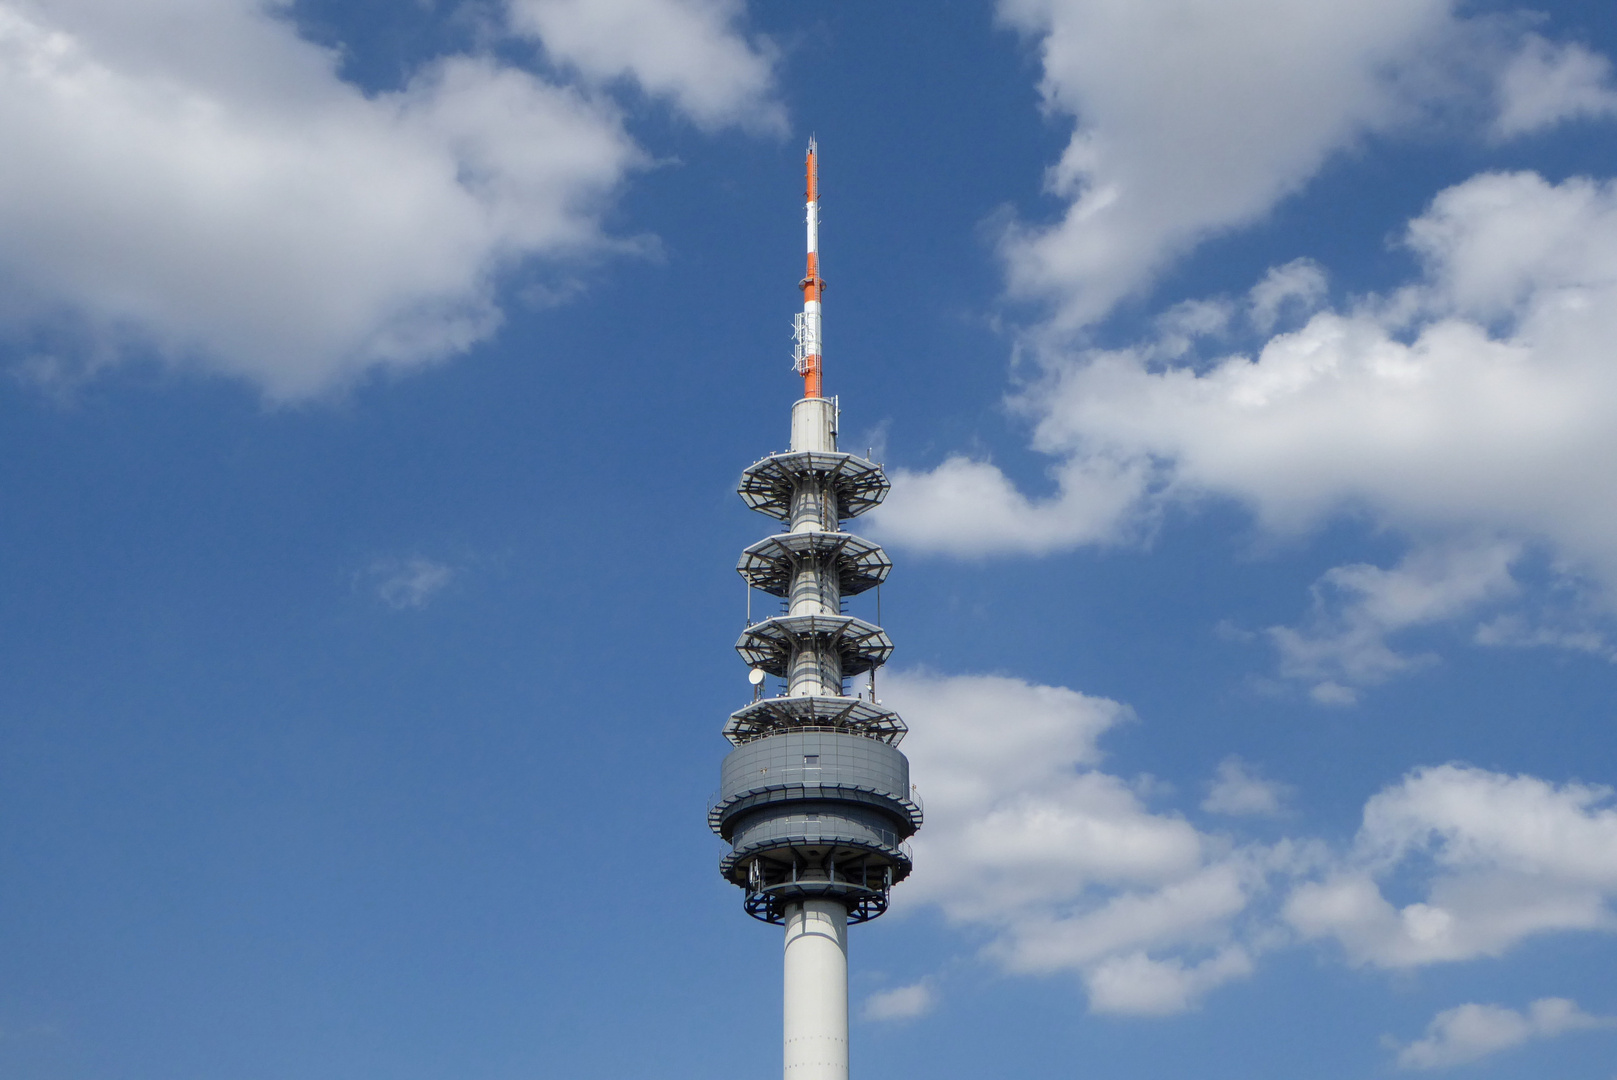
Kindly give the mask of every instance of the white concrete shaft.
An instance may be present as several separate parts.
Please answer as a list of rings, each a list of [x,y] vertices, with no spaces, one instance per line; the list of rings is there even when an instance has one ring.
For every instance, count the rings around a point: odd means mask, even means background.
[[[791,531],[795,533],[805,532],[831,531],[836,528],[829,503],[835,496],[834,492],[827,490],[827,486],[815,478],[804,478],[793,493],[792,504]]]
[[[808,900],[790,905],[786,908],[784,974],[784,1080],[848,1080],[847,910],[837,901]]]
[[[840,592],[834,569],[819,566],[816,559],[806,558],[797,565],[790,588],[788,610],[792,615],[837,614],[840,609]],[[793,452],[836,452],[837,412],[835,398],[804,398],[793,404],[790,447]],[[841,657],[811,644],[793,655],[788,672],[788,695],[842,695]],[[839,524],[835,489],[816,478],[804,477],[792,494],[790,529],[794,533],[836,530]]]
[[[837,420],[835,398],[801,398],[793,406],[791,428],[791,451],[836,452]]]
[[[810,646],[794,652],[791,657],[788,673],[788,695],[793,696],[841,696],[843,692],[841,658],[834,650]]]
[[[789,613],[795,615],[839,614],[840,610],[840,583],[834,563],[828,560],[823,564],[817,556],[806,556],[794,568],[790,586]]]

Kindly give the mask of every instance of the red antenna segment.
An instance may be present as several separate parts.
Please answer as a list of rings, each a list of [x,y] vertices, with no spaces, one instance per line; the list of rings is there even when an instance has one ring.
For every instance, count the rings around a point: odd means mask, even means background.
[[[819,207],[817,145],[811,136],[806,155],[806,210],[807,264],[806,275],[800,283],[805,307],[796,322],[797,353],[795,369],[804,378],[804,398],[822,397],[821,319],[821,300],[824,289],[823,279],[819,275],[818,241]]]

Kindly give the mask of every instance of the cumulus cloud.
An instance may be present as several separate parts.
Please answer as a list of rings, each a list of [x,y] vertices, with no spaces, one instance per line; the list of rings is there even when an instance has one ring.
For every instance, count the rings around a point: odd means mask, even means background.
[[[1617,116],[1617,90],[1612,83],[1612,63],[1605,57],[1575,43],[1555,44],[1537,35],[1528,35],[1521,49],[1502,74],[1498,86],[1498,111],[1494,131],[1502,139],[1541,130],[1571,119],[1589,119]]]
[[[1302,0],[1176,0],[1147,4],[1098,0],[1000,0],[1000,18],[1038,40],[1043,68],[1043,94],[1048,110],[1076,118],[1076,128],[1061,160],[1048,171],[1046,187],[1069,204],[1058,224],[1012,228],[1002,246],[1013,295],[1049,300],[1062,326],[1098,320],[1120,300],[1143,289],[1169,261],[1209,235],[1253,221],[1309,179],[1331,155],[1367,133],[1392,129],[1413,115],[1432,81],[1418,76],[1461,42],[1451,0],[1365,0],[1352,4],[1323,4]]]
[[[927,827],[916,837],[917,870],[903,892],[904,903],[935,903],[954,921],[986,928],[994,935],[988,952],[1007,970],[1025,973],[1073,972],[1083,979],[1095,1011],[1162,1015],[1192,1007],[1209,989],[1250,972],[1253,947],[1236,924],[1271,875],[1297,858],[1294,847],[1238,848],[1199,832],[1179,815],[1152,811],[1129,782],[1099,770],[1098,737],[1130,714],[1116,702],[1009,678],[984,676],[939,678],[913,672],[888,677],[883,696],[919,719],[905,745],[927,799]]]
[[[697,124],[709,130],[730,125],[777,132],[785,129],[785,112],[774,98],[773,52],[767,43],[750,43],[736,30],[744,10],[740,0],[510,0],[510,16],[514,27],[541,40],[548,54],[594,80],[631,79],[650,94],[668,99]]]
[[[1233,754],[1221,762],[1207,796],[1201,805],[1206,812],[1230,816],[1274,816],[1279,814],[1290,791],[1289,787],[1263,777],[1249,764]]]
[[[541,79],[488,56],[450,56],[429,64],[398,91],[369,95],[339,78],[337,54],[301,39],[276,3],[236,0],[0,0],[0,132],[10,164],[0,178],[0,328],[19,340],[95,342],[78,366],[136,355],[246,378],[280,401],[306,397],[346,385],[370,371],[408,369],[443,359],[492,334],[501,322],[495,282],[518,265],[548,264],[625,246],[603,235],[599,215],[626,176],[645,161],[609,99]],[[664,21],[694,46],[740,47],[699,5],[677,6]],[[704,121],[717,122],[723,102],[757,93],[739,85],[688,100]],[[30,366],[36,377],[66,377],[76,360],[44,351]]]
[[[915,983],[872,994],[865,1002],[864,1017],[869,1020],[884,1021],[914,1019],[931,1012],[936,1003],[936,997],[929,980],[924,979]]]
[[[1398,968],[1500,955],[1528,936],[1557,931],[1617,931],[1617,814],[1610,789],[1571,783],[1559,786],[1531,776],[1510,776],[1455,764],[1417,770],[1368,801],[1353,853],[1320,879],[1299,884],[1284,903],[1284,919],[1306,938],[1335,940],[1354,964]],[[1380,883],[1396,874],[1416,883],[1421,898],[1398,907],[1386,898]]]
[[[1037,413],[1034,447],[1077,467],[1096,460],[1113,471],[1148,470],[1136,492],[1188,499],[1215,492],[1241,499],[1274,529],[1296,531],[1343,507],[1366,506],[1391,523],[1415,526],[1494,525],[1549,535],[1576,553],[1617,566],[1617,524],[1605,500],[1590,496],[1611,486],[1605,463],[1617,462],[1607,418],[1617,397],[1617,374],[1604,353],[1617,307],[1617,189],[1580,178],[1555,185],[1526,173],[1482,175],[1443,193],[1409,229],[1409,243],[1427,260],[1426,278],[1380,304],[1315,314],[1302,328],[1272,338],[1257,356],[1234,355],[1204,371],[1147,365],[1137,350],[1094,351],[1071,361],[1053,357],[1051,378],[1028,395],[1024,405]],[[1029,505],[1042,516],[1036,529],[1016,514],[1001,534],[1002,549],[1037,550],[1108,534],[1108,523],[1091,516],[1055,539],[1042,524],[1068,514],[1058,497]],[[895,502],[909,520],[883,522],[901,538],[954,493],[932,489],[929,498]],[[1140,508],[1120,499],[1111,526]],[[973,476],[985,488],[993,477]]]
[[[992,463],[952,461],[929,473],[896,472],[893,503],[877,524],[891,542],[972,556],[997,551],[1042,552],[1127,537],[1166,506],[1220,497],[1245,505],[1270,532],[1293,535],[1346,512],[1408,537],[1415,547],[1397,567],[1338,567],[1321,582],[1312,623],[1271,633],[1291,674],[1311,681],[1319,696],[1347,700],[1355,690],[1420,662],[1387,646],[1388,633],[1463,615],[1512,592],[1511,553],[1531,547],[1547,553],[1555,578],[1586,585],[1585,612],[1609,616],[1617,577],[1617,509],[1604,494],[1617,486],[1617,367],[1610,362],[1609,342],[1617,337],[1617,184],[1578,177],[1554,184],[1533,173],[1488,173],[1447,189],[1406,230],[1404,241],[1422,262],[1421,275],[1407,285],[1347,308],[1316,311],[1301,326],[1273,336],[1257,353],[1197,364],[1168,362],[1158,341],[1127,349],[1046,355],[1047,377],[1021,394],[1015,404],[1034,418],[1033,448],[1052,459],[1056,477],[1102,477],[1107,483],[1085,486],[1060,479],[1052,495],[1029,498]],[[1580,648],[1600,639],[1588,626],[1551,626],[1514,633],[1508,621],[1486,635],[1493,642],[1564,640]],[[1259,311],[1267,292],[1247,298],[1248,311]]]
[[[1084,543],[1110,543],[1126,535],[1130,519],[1146,493],[1151,471],[1145,462],[1113,459],[1099,454],[1069,459],[1052,470],[1058,493],[1045,499],[1028,498],[993,463],[953,455],[928,473],[900,468],[891,471],[893,490],[872,521],[873,531],[884,539],[913,549],[977,556],[1009,550],[1040,554]]]
[[[1229,981],[1249,975],[1253,970],[1252,958],[1244,948],[1233,945],[1198,963],[1188,965],[1178,958],[1155,960],[1142,952],[1108,958],[1099,962],[1087,975],[1086,982],[1092,1006],[1097,1012],[1143,1015],[1166,1015],[1190,1009],[1205,993]]]
[[[1395,970],[1502,955],[1526,939],[1553,932],[1617,932],[1617,812],[1610,789],[1449,764],[1418,769],[1368,798],[1357,835],[1345,850],[1302,835],[1267,845],[1200,831],[1174,811],[1150,807],[1139,783],[1103,771],[1099,739],[1131,714],[1117,702],[1001,676],[940,676],[913,671],[889,676],[884,695],[912,721],[905,747],[926,799],[927,823],[915,839],[916,871],[895,898],[901,904],[935,904],[950,921],[987,935],[984,955],[1009,973],[1077,976],[1094,1012],[1161,1016],[1193,1008],[1216,987],[1251,974],[1264,953],[1298,943],[1321,943],[1353,965]],[[1204,809],[1228,815],[1273,814],[1282,807],[1286,791],[1233,757],[1223,764]],[[925,979],[869,1006],[868,1016],[896,1017],[931,1000]]]
[[[1340,566],[1321,579],[1307,620],[1268,629],[1285,676],[1307,683],[1317,701],[1347,705],[1362,689],[1433,659],[1397,647],[1402,632],[1468,617],[1496,601],[1535,602],[1509,575],[1510,551],[1546,554],[1557,586],[1584,581],[1598,594],[1576,620],[1501,610],[1474,638],[1489,644],[1564,647],[1611,656],[1599,620],[1609,618],[1617,579],[1617,514],[1602,493],[1617,485],[1617,437],[1605,419],[1617,411],[1617,372],[1605,355],[1617,325],[1617,187],[1584,177],[1553,184],[1532,173],[1482,174],[1442,192],[1402,237],[1422,272],[1403,287],[1330,307],[1326,269],[1306,258],[1273,268],[1243,296],[1185,300],[1154,318],[1151,332],[1127,349],[1089,349],[1083,332],[1206,237],[1254,222],[1366,134],[1392,132],[1439,107],[1466,117],[1491,104],[1492,135],[1503,138],[1617,111],[1610,61],[1580,45],[1550,41],[1501,19],[1462,18],[1452,0],[1324,5],[1298,0],[1177,0],[1147,5],[1095,0],[1000,0],[1001,21],[1024,32],[1039,50],[1047,111],[1073,120],[1073,135],[1045,185],[1066,207],[1056,223],[1013,223],[1001,239],[1009,295],[1046,305],[1022,341],[1044,375],[1022,384],[1007,404],[1033,424],[1031,447],[1048,465],[1028,481],[986,458],[954,454],[932,469],[894,469],[892,496],[871,527],[892,545],[968,557],[1134,542],[1149,536],[1167,507],[1214,499],[1244,503],[1268,531],[1295,535],[1346,513],[1408,538],[1413,548],[1396,567]],[[1249,330],[1269,339],[1255,354],[1223,355]],[[1399,601],[1425,591],[1425,610],[1405,610]],[[1461,566],[1468,546],[1481,564]]]
[[[1429,1070],[1471,1063],[1534,1039],[1552,1038],[1575,1031],[1617,1027],[1617,1018],[1593,1016],[1580,1010],[1574,1001],[1563,998],[1545,998],[1532,1002],[1523,1013],[1498,1005],[1469,1003],[1438,1013],[1427,1027],[1424,1037],[1400,1048],[1396,1061],[1401,1068]]]

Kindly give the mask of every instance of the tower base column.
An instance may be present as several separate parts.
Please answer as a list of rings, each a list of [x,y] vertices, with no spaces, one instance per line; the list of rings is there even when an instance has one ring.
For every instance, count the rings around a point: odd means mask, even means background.
[[[847,909],[837,901],[812,899],[787,905],[785,915],[784,998],[784,1080],[848,1080]]]

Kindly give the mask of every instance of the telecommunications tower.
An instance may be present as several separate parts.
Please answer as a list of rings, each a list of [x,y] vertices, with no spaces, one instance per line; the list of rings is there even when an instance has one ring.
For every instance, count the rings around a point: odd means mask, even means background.
[[[886,911],[891,887],[912,869],[906,841],[920,827],[922,814],[910,783],[908,761],[897,747],[907,728],[875,695],[875,671],[891,655],[892,643],[880,626],[846,613],[847,597],[879,587],[892,566],[881,547],[842,530],[842,522],[878,505],[890,487],[880,465],[837,449],[838,401],[822,395],[817,155],[812,139],[807,152],[807,272],[801,283],[805,309],[794,321],[804,396],[792,407],[790,450],[765,457],[743,471],[738,493],[747,506],[784,523],[786,529],[746,548],[736,568],[748,585],[748,623],[735,648],[752,670],[754,701],[732,715],[723,732],[734,747],[721,766],[721,789],[709,813],[709,824],[732,848],[720,863],[723,877],[743,889],[747,914],[784,927],[784,1075],[787,1080],[847,1080],[848,1070],[847,925],[872,919]],[[752,589],[779,597],[779,614],[754,622],[751,616]],[[763,695],[767,675],[784,681],[778,696]]]

